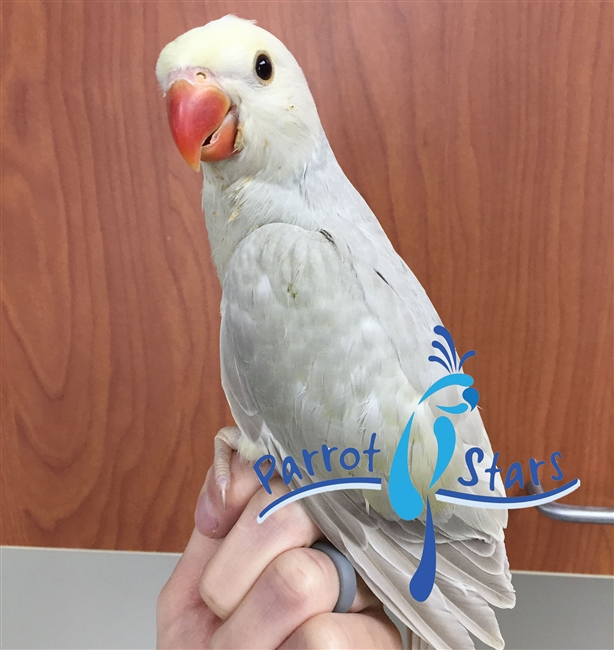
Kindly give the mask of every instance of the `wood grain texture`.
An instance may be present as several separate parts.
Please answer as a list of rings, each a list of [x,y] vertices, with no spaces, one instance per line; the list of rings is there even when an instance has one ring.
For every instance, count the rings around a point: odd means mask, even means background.
[[[190,533],[195,500],[211,459],[213,434],[230,419],[219,381],[218,339],[220,290],[212,266],[199,200],[199,181],[175,152],[153,71],[160,48],[183,31],[228,13],[254,18],[288,44],[304,69],[339,162],[379,217],[392,242],[422,282],[461,350],[478,350],[470,368],[480,392],[484,419],[503,466],[562,451],[565,477],[580,477],[583,485],[566,502],[613,506],[612,336],[612,4],[608,2],[254,2],[73,2],[2,2],[3,352],[2,540],[4,544],[180,551]],[[530,510],[511,513],[508,546],[512,569],[612,573],[613,528],[553,522]]]

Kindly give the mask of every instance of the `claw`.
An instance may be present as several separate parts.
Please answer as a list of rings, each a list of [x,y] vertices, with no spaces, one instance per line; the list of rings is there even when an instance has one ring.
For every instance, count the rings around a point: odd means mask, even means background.
[[[230,481],[229,472],[227,476],[225,473],[220,477],[216,471],[216,483],[220,491],[223,511],[226,511],[227,503],[227,494]]]

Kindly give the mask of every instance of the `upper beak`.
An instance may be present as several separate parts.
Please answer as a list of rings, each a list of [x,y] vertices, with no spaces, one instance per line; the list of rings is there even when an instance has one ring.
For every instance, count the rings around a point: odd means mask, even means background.
[[[237,131],[237,117],[231,110],[231,101],[227,94],[214,82],[208,79],[193,82],[184,78],[179,78],[172,83],[166,94],[169,121],[172,134],[177,147],[188,164],[196,171],[200,171],[200,161],[212,162],[228,158],[235,153],[235,142]]]

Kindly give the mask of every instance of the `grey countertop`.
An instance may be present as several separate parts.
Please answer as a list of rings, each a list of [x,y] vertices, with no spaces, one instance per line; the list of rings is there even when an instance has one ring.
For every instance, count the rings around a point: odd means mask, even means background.
[[[178,554],[1,547],[1,628],[1,648],[6,649],[130,649],[155,647],[155,606],[158,593],[178,561]],[[514,610],[497,612],[507,649],[545,650],[614,649],[614,578],[601,577],[514,572],[514,584],[518,594],[518,604]],[[487,647],[478,643],[477,648]]]

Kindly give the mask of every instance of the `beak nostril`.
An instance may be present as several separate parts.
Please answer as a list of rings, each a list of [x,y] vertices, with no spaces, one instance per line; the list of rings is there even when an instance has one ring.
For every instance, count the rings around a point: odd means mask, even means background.
[[[196,74],[197,81],[202,82],[206,80],[206,74],[203,72],[201,71],[197,73]]]

